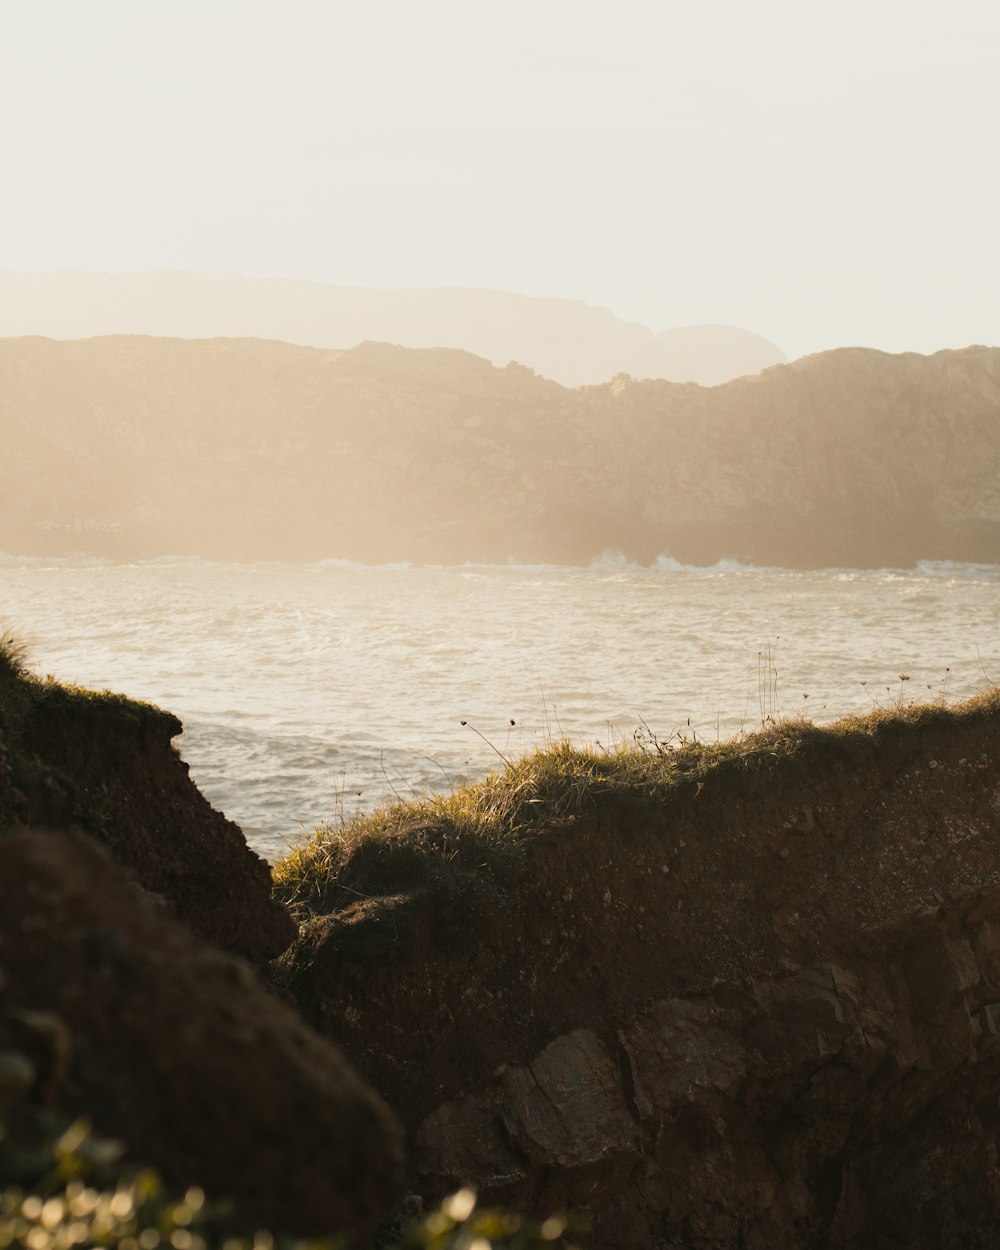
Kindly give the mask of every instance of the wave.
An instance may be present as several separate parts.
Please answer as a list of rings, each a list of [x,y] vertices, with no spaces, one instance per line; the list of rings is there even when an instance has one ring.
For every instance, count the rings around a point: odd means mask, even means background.
[[[399,562],[369,563],[342,558],[328,558],[311,563],[303,567],[361,573],[384,572],[424,572],[444,574],[457,571],[523,575],[600,573],[607,574],[662,574],[712,577],[766,575],[798,578],[807,576],[832,575],[866,578],[922,578],[1000,581],[1000,564],[921,560],[912,568],[893,567],[829,566],[809,568],[749,563],[727,556],[707,565],[684,563],[668,553],[660,553],[649,565],[633,560],[617,549],[607,549],[595,555],[587,565],[567,564],[553,562],[495,561],[466,561],[459,564]]]
[[[362,572],[372,570],[395,571],[402,571],[417,567],[408,561],[377,563],[370,563],[339,557],[330,557],[307,563],[305,567],[312,568]]]
[[[1000,564],[986,563],[966,563],[946,560],[934,561],[918,561],[915,572],[924,577],[951,579],[958,578],[972,580],[985,580],[989,581],[1000,580]]]
[[[587,567],[591,570],[598,571],[619,573],[628,572],[643,572],[642,566],[631,560],[618,550],[606,550],[593,557]]]
[[[192,554],[165,554],[158,556],[144,557],[122,562],[124,567],[134,567],[147,568],[181,566],[208,567],[227,564],[228,562]]]
[[[803,571],[774,566],[763,566],[744,563],[732,558],[722,558],[708,566],[684,564],[668,554],[660,554],[650,567],[656,572],[667,573],[712,575],[728,574],[799,573]]]
[[[0,569],[91,568],[156,568],[160,567],[321,569],[354,573],[447,573],[457,571],[508,574],[583,574],[587,573],[693,575],[697,576],[746,575],[793,576],[836,575],[840,577],[988,581],[1000,581],[1000,563],[968,562],[953,560],[920,560],[912,567],[827,566],[814,568],[751,564],[726,556],[709,565],[684,563],[665,551],[648,564],[635,561],[616,549],[607,549],[594,556],[587,565],[516,561],[467,561],[457,564],[402,561],[370,563],[335,556],[305,563],[278,560],[230,561],[190,554],[174,554],[119,560],[83,552],[41,556],[0,552]]]
[[[86,553],[69,553],[57,556],[34,556],[0,552],[0,567],[9,568],[26,568],[35,569],[105,567],[113,565],[116,561]]]
[[[661,554],[653,563],[652,568],[658,572],[682,574],[758,574],[796,576],[834,575],[861,578],[882,578],[903,579],[914,578],[957,579],[981,581],[1000,580],[1000,564],[979,563],[943,560],[920,560],[911,568],[894,567],[868,568],[856,566],[826,566],[818,568],[792,568],[785,566],[748,564],[734,559],[724,558],[709,566],[685,564],[666,554]]]
[[[710,565],[700,565],[684,564],[668,554],[661,554],[650,564],[646,565],[630,559],[618,550],[607,550],[594,557],[587,566],[588,570],[621,573],[643,573],[692,574],[713,575],[735,573],[734,574],[793,571],[747,564],[730,558],[723,558]],[[547,566],[564,569],[571,566]]]

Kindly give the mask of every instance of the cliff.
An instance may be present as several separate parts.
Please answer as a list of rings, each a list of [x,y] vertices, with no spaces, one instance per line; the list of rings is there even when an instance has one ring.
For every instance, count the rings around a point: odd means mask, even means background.
[[[278,870],[282,886],[305,921],[300,939],[283,958],[285,982],[314,1026],[341,1045],[401,1116],[409,1135],[411,1184],[432,1197],[461,1181],[527,1211],[564,1206],[589,1212],[602,1247],[774,1248],[986,1247],[1000,1235],[996,1102],[1000,1061],[1000,698],[994,692],[959,708],[877,713],[821,730],[792,724],[725,746],[609,756],[555,748],[448,802],[321,835]]]
[[[223,1228],[339,1234],[365,1245],[403,1191],[404,1168],[412,1209],[469,1183],[520,1216],[484,1219],[482,1237],[531,1246],[560,1238],[561,1221],[530,1235],[517,1219],[567,1208],[592,1219],[595,1244],[614,1250],[867,1250],[987,1248],[1000,1237],[1000,694],[993,689],[966,704],[877,711],[823,728],[793,721],[724,743],[583,750],[557,743],[453,794],[395,806],[317,833],[276,869],[277,890],[300,924],[266,985],[248,965],[205,939],[245,948],[253,924],[280,950],[291,926],[254,860],[197,795],[169,746],[174,718],[147,706],[34,681],[7,638],[0,640],[0,1108],[9,1129],[0,1149],[0,1185],[9,1183],[10,1142],[31,1144],[40,1117],[82,1114],[180,1187],[193,1183],[231,1201]],[[462,1244],[466,1198],[431,1214],[410,1245]],[[65,1208],[38,1202],[34,1220],[58,1220]],[[22,1199],[5,1191],[0,1230]],[[224,891],[230,873],[245,907]]]
[[[774,344],[743,328],[715,325],[680,327],[657,333],[640,324],[624,322],[607,310],[574,300],[533,298],[504,291],[451,288],[382,290],[286,280],[212,276],[179,272],[142,274],[0,273],[0,336],[34,334],[62,339],[114,334],[139,334],[186,338],[255,337],[326,348],[351,347],[368,339],[417,348],[449,347],[471,352],[502,366],[514,359],[567,386],[600,383],[620,372],[711,385],[781,362],[786,358]]]
[[[284,907],[273,899],[270,867],[247,846],[241,830],[209,805],[188,776],[188,768],[170,742],[182,731],[179,719],[157,708],[113,694],[87,691],[33,678],[23,668],[7,636],[0,636],[0,832],[30,827],[83,832],[104,846],[147,892],[164,901],[178,918],[212,944],[260,963],[282,953],[296,931]]]
[[[84,551],[117,558],[182,553],[236,559],[586,562],[607,549],[646,563],[663,554],[698,565],[724,558],[790,566],[908,566],[923,558],[995,562],[1000,556],[1000,349],[974,348],[926,357],[842,349],[710,388],[620,377],[605,385],[568,390],[515,364],[503,369],[456,350],[416,351],[370,343],[343,353],[248,340],[186,341],[112,337],[78,343],[25,339],[0,341],[0,398],[5,444],[0,470],[0,549],[24,554]]]

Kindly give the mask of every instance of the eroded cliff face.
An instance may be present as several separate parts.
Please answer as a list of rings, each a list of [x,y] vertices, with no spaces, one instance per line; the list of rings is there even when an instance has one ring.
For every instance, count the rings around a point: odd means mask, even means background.
[[[370,343],[342,352],[251,340],[192,341],[122,337],[62,343],[41,339],[0,340],[0,387],[6,455],[0,463],[0,551],[51,553],[84,550],[113,557],[190,553],[217,558],[458,562],[469,560],[586,563],[608,549],[645,563],[662,554],[701,565],[726,557],[788,566],[896,566],[927,559],[1000,561],[1000,349],[977,347],[925,357],[845,348],[711,387],[618,377],[608,384],[568,390],[515,363],[501,370],[460,350],[415,350]]]
[[[666,805],[620,795],[538,835],[509,898],[483,892],[470,903],[425,890],[367,899],[310,921],[284,960],[287,983],[309,1019],[342,1046],[405,1121],[411,1145],[411,1184],[431,1196],[463,1181],[526,1210],[570,1206],[592,1214],[596,1244],[613,1248],[987,1247],[1000,1235],[997,1095],[1000,1083],[1000,705],[994,697],[958,713],[887,722],[865,742],[821,735],[805,740],[801,754],[742,770],[738,762],[684,785]]]
[[[1000,892],[974,892],[937,911],[871,931],[827,961],[753,983],[724,982],[705,993],[656,1000],[609,1036],[605,1028],[580,1028],[556,1038],[524,1064],[513,1065],[475,1089],[436,1108],[417,1129],[415,1158],[431,1185],[449,1177],[521,1200],[582,1204],[594,1212],[598,1245],[629,1247],[925,1247],[993,1245],[1000,1234],[1000,1171],[997,1158],[997,1086],[1000,1079],[1000,945],[996,938]]]
[[[57,684],[22,680],[0,671],[0,829],[22,827],[77,828],[107,847],[117,862],[130,871],[145,890],[165,900],[175,915],[212,944],[260,963],[280,954],[294,937],[296,927],[284,907],[273,899],[270,866],[249,848],[240,829],[211,807],[188,776],[188,769],[170,743],[181,731],[181,722],[168,712],[121,697],[67,689]]]

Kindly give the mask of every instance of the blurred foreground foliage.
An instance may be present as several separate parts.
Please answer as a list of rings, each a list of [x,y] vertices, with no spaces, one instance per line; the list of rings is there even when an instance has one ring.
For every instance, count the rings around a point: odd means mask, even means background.
[[[210,1201],[199,1187],[180,1194],[169,1190],[154,1170],[126,1165],[119,1144],[93,1136],[86,1122],[78,1121],[57,1131],[54,1119],[27,1144],[19,1134],[17,1141],[0,1125],[0,1250],[66,1250],[103,1246],[113,1250],[363,1250],[338,1236],[304,1239],[269,1229],[235,1235],[232,1212],[227,1203]],[[462,1188],[425,1215],[391,1217],[368,1250],[573,1250],[586,1231],[585,1226],[557,1215],[539,1223],[501,1209],[479,1208],[474,1191]]]

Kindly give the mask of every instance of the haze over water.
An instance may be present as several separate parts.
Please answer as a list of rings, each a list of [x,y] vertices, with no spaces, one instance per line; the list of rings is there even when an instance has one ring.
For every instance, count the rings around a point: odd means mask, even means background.
[[[178,714],[186,725],[179,746],[204,794],[243,827],[254,848],[273,860],[296,835],[362,807],[459,782],[553,737],[611,744],[630,739],[643,722],[663,742],[691,732],[713,739],[751,729],[769,715],[807,715],[820,722],[879,704],[969,695],[1000,673],[1000,641],[996,633],[1000,566],[926,564],[913,571],[747,569],[730,565],[690,570],[663,558],[651,569],[607,558],[591,567],[368,567],[337,562],[310,566],[162,561],[132,565],[5,558],[0,566],[3,623],[30,644],[33,665],[44,674],[153,701]],[[762,654],[770,652],[773,671],[761,677]]]
[[[994,158],[1000,8],[983,0],[958,0],[948,8],[847,0],[834,11],[780,0],[710,6],[513,0],[501,12],[445,0],[418,6],[175,0],[171,6],[43,0],[8,8],[0,48],[0,99],[19,123],[4,136],[0,293],[4,332],[80,336],[80,309],[95,317],[97,298],[51,293],[128,286],[109,276],[171,271],[146,285],[162,294],[186,270],[371,288],[494,288],[597,305],[608,336],[706,323],[746,327],[792,357],[853,344],[909,353],[997,341],[999,179]],[[28,560],[15,556],[0,566],[0,624],[27,640],[41,672],[154,700],[184,718],[182,749],[200,786],[270,856],[295,832],[358,806],[472,776],[549,736],[617,742],[645,721],[658,736],[732,734],[778,712],[825,719],[898,696],[922,698],[970,693],[999,667],[996,566],[934,565],[906,573],[633,567],[379,567]],[[90,368],[63,385],[48,366],[21,367],[22,346],[10,349],[11,376],[24,384],[0,434],[43,434],[29,473],[21,451],[0,462],[0,549],[59,533],[69,550],[126,522],[100,514],[120,494],[140,552],[151,530],[168,542],[209,515],[278,529],[277,464],[314,524],[320,488],[303,489],[303,464],[343,499],[343,435],[321,460],[305,441],[302,462],[280,459],[286,428],[297,417],[325,432],[333,400],[318,382],[315,406],[289,413],[285,381],[259,435],[228,433],[223,392],[206,383],[166,408],[161,432],[182,430],[173,469],[152,436],[154,399],[133,385],[151,366],[109,372],[87,428],[79,416]],[[935,428],[965,422],[966,460],[941,454],[915,472],[922,438],[894,402],[912,389],[905,379],[873,386],[906,439],[897,525],[907,531],[951,463],[983,465],[982,483],[963,468],[936,515],[990,537],[997,512],[987,439],[996,415],[965,400],[930,406]],[[398,427],[387,426],[352,472],[351,537],[368,534],[397,484]],[[682,484],[712,515],[772,464],[759,436],[729,474],[698,471]],[[241,320],[205,323],[204,299],[187,295],[168,326],[178,336],[265,333]],[[823,435],[807,462],[823,469],[851,410],[862,417],[846,443],[870,452],[861,399],[816,422]],[[433,517],[456,483],[432,478],[438,450],[404,477],[425,487]],[[111,303],[99,330],[127,333],[167,324]],[[631,468],[601,487],[642,522]],[[527,490],[517,463],[501,494],[550,503],[551,481]],[[761,514],[780,536],[796,530],[768,485]],[[778,696],[759,692],[758,656],[774,651]],[[136,447],[173,512],[120,453]],[[684,519],[685,502],[656,487],[648,496]],[[422,399],[400,413],[416,429],[434,408]],[[833,518],[855,519],[857,503],[846,489]],[[246,502],[262,477],[272,510]],[[31,399],[55,381],[51,404],[36,412]],[[336,330],[347,350],[369,331]],[[225,555],[265,555],[257,539]],[[559,467],[578,426],[550,454]],[[566,532],[592,521],[582,503]],[[657,457],[638,439],[640,468]],[[344,545],[341,554],[394,559]],[[466,492],[485,516],[482,487]],[[675,441],[659,459],[680,464]],[[370,395],[396,392],[377,378]],[[350,431],[368,427],[350,408]]]

